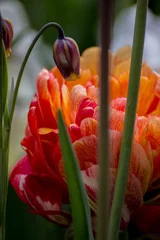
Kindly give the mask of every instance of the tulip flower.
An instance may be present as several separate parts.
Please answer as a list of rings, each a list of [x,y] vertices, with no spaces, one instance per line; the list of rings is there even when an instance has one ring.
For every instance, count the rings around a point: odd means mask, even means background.
[[[28,123],[26,127],[25,134],[21,144],[24,149],[26,154],[14,167],[10,175],[10,181],[20,199],[30,207],[33,212],[38,214],[53,222],[67,226],[71,223],[72,219],[69,212],[64,211],[63,204],[69,204],[69,199],[65,173],[63,163],[63,157],[60,150],[59,133],[57,122],[57,112],[60,107],[76,154],[83,179],[91,205],[91,211],[93,218],[96,214],[96,207],[98,188],[98,174],[99,168],[97,152],[98,146],[99,92],[99,48],[94,47],[86,50],[82,55],[80,63],[81,65],[80,77],[75,81],[66,81],[62,76],[57,67],[50,70],[44,69],[39,73],[36,83],[37,91],[30,105],[28,115]],[[142,67],[140,83],[140,87],[131,158],[128,180],[124,204],[122,210],[121,229],[126,228],[130,220],[131,216],[137,209],[145,204],[146,195],[148,196],[147,201],[152,201],[154,195],[154,199],[160,197],[154,194],[160,187],[160,137],[157,129],[160,125],[160,75],[152,71],[148,65],[144,62]],[[126,104],[126,99],[128,86],[131,51],[131,47],[127,46],[122,48],[115,54],[110,53],[110,113],[109,120],[110,146],[110,162],[109,166],[110,182],[110,206],[112,203],[113,193],[119,158]]]

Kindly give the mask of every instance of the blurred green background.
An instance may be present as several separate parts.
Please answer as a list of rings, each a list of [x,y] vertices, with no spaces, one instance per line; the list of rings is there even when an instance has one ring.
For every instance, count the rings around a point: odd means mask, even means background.
[[[75,39],[79,46],[81,52],[90,46],[97,45],[98,40],[99,12],[99,0],[21,0],[20,2],[26,13],[29,22],[29,26],[21,30],[15,41],[17,41],[30,29],[39,30],[44,24],[50,21],[58,22],[64,28],[66,35]],[[51,239],[64,239],[65,230],[45,220],[38,216],[30,214],[27,210],[27,206],[20,202],[13,189],[9,186],[8,202],[7,207],[7,240],[19,239],[30,240],[36,239],[40,240],[44,239],[46,240]],[[13,125],[14,131],[12,135],[13,141],[11,144],[11,167],[16,160],[20,157],[22,153],[19,142],[22,138],[26,119],[27,106],[29,105],[30,99],[24,99],[24,93],[22,93],[19,98],[17,105],[17,111]],[[137,2],[132,0],[116,0],[115,9],[115,20],[121,11],[121,10],[130,6]],[[53,63],[46,58],[42,59],[42,51],[40,47],[36,56],[40,56],[36,60],[40,62],[40,68],[38,65],[38,72],[43,66],[52,67]],[[44,35],[44,44],[51,47],[56,37],[56,31],[48,31]],[[160,1],[156,0],[150,0],[149,5],[150,8],[154,14],[160,15]],[[13,55],[10,60],[11,69],[23,49],[19,49],[20,53],[15,54],[13,44]],[[10,6],[11,2],[15,3],[19,1],[10,1],[6,0],[4,1],[0,0],[0,4],[5,2],[6,5]],[[34,70],[36,66],[32,65]],[[20,120],[20,124],[16,123]],[[21,15],[21,12],[17,13]]]

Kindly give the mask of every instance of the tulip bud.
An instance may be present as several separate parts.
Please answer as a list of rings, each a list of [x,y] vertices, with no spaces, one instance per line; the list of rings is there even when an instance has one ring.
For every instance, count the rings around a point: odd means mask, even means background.
[[[72,80],[76,80],[78,76],[79,78],[80,61],[80,57],[79,50],[77,44],[73,39],[68,37],[63,37],[65,38],[60,38],[55,41],[53,48],[53,57],[56,64],[62,75],[65,79]]]
[[[6,56],[8,57],[10,55],[11,51],[11,46],[13,38],[13,28],[11,22],[6,18],[0,18],[1,20],[1,28],[2,28],[0,33],[2,37],[6,51]]]

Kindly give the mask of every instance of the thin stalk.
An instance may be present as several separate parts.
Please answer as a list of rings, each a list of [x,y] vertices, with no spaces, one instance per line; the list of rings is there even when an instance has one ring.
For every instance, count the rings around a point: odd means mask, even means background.
[[[4,53],[2,37],[2,29],[1,18],[1,14],[0,17],[0,239],[4,239],[5,235],[5,230],[4,232],[5,227],[4,214],[4,207],[5,197],[6,193],[5,192],[4,177],[4,172],[3,174],[4,167],[4,163],[5,159],[4,159],[3,140],[3,112],[4,102],[3,95],[4,97],[3,90],[4,92],[3,85],[4,87],[4,82],[3,75],[4,77],[3,56],[6,53]]]
[[[0,65],[0,78],[0,240],[5,240],[5,228],[6,206],[7,199],[8,181],[8,168],[9,148],[10,138],[11,124],[13,117],[16,101],[20,84],[24,69],[26,65],[28,59],[34,46],[39,38],[43,33],[44,31],[50,27],[54,27],[57,28],[58,32],[58,38],[63,38],[64,34],[63,30],[60,25],[56,24],[58,23],[51,22],[42,27],[36,36],[33,40],[25,56],[23,61],[17,78],[16,85],[14,90],[13,97],[10,110],[10,114],[8,111],[8,106],[5,108],[3,96],[4,96],[4,88],[8,90],[6,83],[4,82],[4,78],[3,67],[4,69],[3,58]],[[1,39],[0,40],[0,58],[2,58],[2,53],[3,47]],[[4,76],[7,77],[7,75]]]
[[[0,149],[4,148],[3,147],[3,49],[2,34],[2,29],[1,18],[1,14],[0,17]],[[1,158],[0,160],[1,162]]]
[[[20,69],[17,79],[14,92],[12,104],[10,114],[10,121],[12,122],[13,115],[17,98],[19,88],[21,80],[23,73],[25,67],[29,57],[31,53],[33,48],[38,40],[45,30],[51,27],[53,27],[57,29],[58,31],[58,37],[59,39],[64,38],[64,32],[60,25],[54,22],[49,22],[51,23],[48,23],[41,28],[38,33],[33,40],[25,56]]]
[[[133,45],[132,55],[131,59],[130,78],[128,92],[126,111],[125,116],[123,137],[121,147],[120,157],[118,169],[115,186],[114,195],[111,211],[109,229],[109,240],[115,239],[114,240],[118,239],[120,222],[121,219],[122,207],[124,200],[129,169],[131,151],[132,147],[132,143],[136,111],[138,95],[139,86],[141,69],[142,62],[143,50],[145,36],[146,20],[147,12],[148,0],[137,0],[137,7],[135,25]]]
[[[7,201],[8,183],[8,164],[9,150],[9,146],[7,149],[0,151],[0,155],[2,162],[1,160],[0,169],[0,192],[1,196],[0,207],[0,240],[5,240],[5,234],[6,216],[6,205]]]
[[[99,159],[100,163],[99,184],[98,209],[97,232],[97,240],[108,240],[108,233],[109,211],[109,181],[108,177],[109,159],[109,144],[108,121],[108,112],[109,92],[108,79],[109,71],[108,52],[110,44],[111,34],[111,20],[113,5],[113,1],[100,0],[100,8],[101,24],[100,28],[101,34],[100,32],[101,38],[101,56],[100,63],[101,61],[100,76],[100,126],[99,133],[100,131],[99,142]]]

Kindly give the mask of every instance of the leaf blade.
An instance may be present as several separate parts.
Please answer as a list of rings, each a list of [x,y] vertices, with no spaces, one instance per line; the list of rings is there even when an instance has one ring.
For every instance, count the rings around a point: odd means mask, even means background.
[[[93,240],[92,227],[91,225],[90,212],[88,200],[85,188],[82,181],[80,171],[76,157],[72,147],[72,145],[68,135],[67,130],[64,123],[61,111],[59,109],[58,113],[58,117],[59,133],[61,149],[63,156],[64,167],[65,169],[67,180],[68,186],[71,205],[73,221],[74,231],[74,239],[79,240],[83,239],[89,240],[87,239]]]

